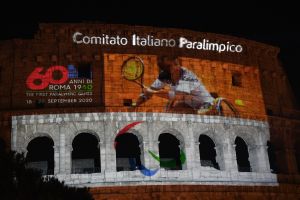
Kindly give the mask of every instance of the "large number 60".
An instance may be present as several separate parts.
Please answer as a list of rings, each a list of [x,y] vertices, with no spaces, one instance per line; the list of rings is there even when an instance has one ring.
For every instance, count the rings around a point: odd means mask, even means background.
[[[47,88],[50,83],[53,84],[61,84],[65,83],[68,79],[68,70],[63,66],[52,66],[44,73],[45,74],[41,73],[43,71],[43,67],[39,67],[35,68],[33,72],[29,75],[26,81],[26,84],[29,89],[36,90],[41,90]],[[57,79],[53,79],[53,72],[55,71],[60,71],[62,75],[60,79],[56,80]]]

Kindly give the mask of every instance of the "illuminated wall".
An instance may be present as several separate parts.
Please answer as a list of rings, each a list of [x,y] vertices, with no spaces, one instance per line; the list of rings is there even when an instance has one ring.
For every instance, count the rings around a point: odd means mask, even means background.
[[[196,109],[184,104],[177,104],[167,110],[166,107],[169,101],[168,99],[155,95],[143,104],[136,106],[130,106],[135,103],[142,92],[141,88],[136,82],[140,83],[142,77],[144,85],[149,86],[156,80],[159,75],[159,68],[157,64],[157,55],[111,54],[104,54],[104,65],[105,105],[107,110],[112,111],[151,112],[166,112],[181,113],[198,114]],[[214,99],[220,97],[224,98],[234,106],[239,113],[239,117],[249,118],[265,119],[265,112],[263,99],[260,84],[258,67],[252,66],[245,66],[237,64],[228,63],[199,59],[183,57],[178,57],[182,67],[194,73],[206,89]],[[128,80],[122,76],[122,67],[127,59],[137,55],[144,62],[144,72],[143,76],[135,81]],[[222,104],[224,115],[235,116],[230,107]],[[210,110],[200,114],[217,114]],[[165,86],[166,91],[170,90],[170,86]]]
[[[53,65],[45,67],[37,67],[32,69],[25,78],[25,84],[24,93],[20,94],[24,100],[22,103],[22,107],[33,107],[37,108],[58,107],[88,106],[95,105],[99,105],[99,101],[100,97],[98,94],[96,98],[94,92],[93,73],[93,67],[91,63],[78,63],[80,64],[57,65]],[[99,80],[95,79],[99,88]]]
[[[295,103],[285,72],[278,59],[279,48],[241,38],[211,33],[204,33],[177,29],[88,23],[80,24],[41,24],[38,31],[31,40],[19,39],[0,41],[0,102],[1,116],[0,127],[3,132],[1,136],[8,144],[12,143],[11,132],[12,116],[34,115],[68,113],[101,113],[109,117],[110,114],[135,116],[140,114],[144,116],[153,115],[155,119],[156,112],[163,116],[174,116],[167,113],[195,113],[195,110],[184,107],[179,107],[165,111],[165,106],[168,100],[154,96],[144,104],[136,107],[132,105],[141,93],[141,87],[132,81],[122,78],[121,67],[129,57],[138,56],[143,60],[145,66],[144,73],[144,84],[148,86],[156,79],[159,73],[157,64],[157,60],[160,55],[169,54],[178,56],[182,66],[195,73],[209,92],[220,97],[226,98],[239,112],[239,116],[245,119],[231,119],[246,123],[246,119],[265,121],[267,116],[271,134],[270,142],[275,145],[276,159],[280,173],[293,174],[297,173],[297,165],[293,147],[297,147],[299,128],[299,111],[295,110]],[[199,49],[185,48],[166,46],[132,45],[130,38],[134,35],[146,38],[148,34],[159,39],[177,40],[183,37],[191,41],[201,41],[205,39],[213,42],[239,45],[243,47],[243,52],[217,51]],[[81,33],[76,40],[81,40],[85,36],[100,36],[104,34],[123,37],[128,39],[128,45],[88,44],[74,42],[74,35],[77,31]],[[225,104],[224,109],[224,116],[233,116],[231,111]],[[196,115],[191,116],[205,120],[208,116]],[[33,85],[44,86],[37,89]],[[206,115],[216,115],[209,111]],[[209,116],[217,120],[219,116]],[[34,134],[30,129],[27,133]],[[145,111],[149,113],[134,113]],[[233,80],[233,74],[237,77]],[[121,127],[117,126],[115,131]],[[234,81],[237,86],[233,86]],[[71,100],[76,98],[76,102]]]

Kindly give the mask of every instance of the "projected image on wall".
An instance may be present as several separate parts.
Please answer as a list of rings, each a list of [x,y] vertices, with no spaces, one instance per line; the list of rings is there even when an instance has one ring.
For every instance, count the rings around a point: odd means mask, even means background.
[[[253,108],[245,110],[246,104],[250,105],[254,103],[250,92],[247,83],[249,78],[253,81],[258,81],[258,76],[255,72],[256,67],[252,67],[253,76],[249,77],[241,77],[245,66],[226,63],[220,63],[213,61],[181,57],[170,55],[135,55],[107,54],[105,57],[105,103],[107,107],[125,107],[130,111],[157,112],[187,113],[192,114],[221,115],[229,115],[235,117],[240,117],[240,113],[245,111],[249,113],[260,114],[264,114],[263,110],[253,112]],[[258,102],[262,105],[256,105],[256,108],[263,108],[263,102]]]
[[[187,107],[193,109],[197,114],[205,113],[211,111],[217,112],[218,114],[222,114],[222,110],[221,101],[225,102],[236,116],[238,115],[238,112],[232,104],[228,101],[221,97],[214,98],[208,91],[205,86],[197,75],[190,70],[180,65],[178,58],[174,56],[159,56],[157,64],[160,71],[157,77],[150,86],[142,85],[143,90],[134,106],[139,106],[149,99],[154,95],[168,100],[165,110],[168,111],[172,109],[181,108]],[[135,64],[131,63],[126,66],[127,62],[124,67],[128,66],[128,68],[135,69]],[[134,72],[139,70],[131,70]],[[143,75],[142,73],[139,74]]]

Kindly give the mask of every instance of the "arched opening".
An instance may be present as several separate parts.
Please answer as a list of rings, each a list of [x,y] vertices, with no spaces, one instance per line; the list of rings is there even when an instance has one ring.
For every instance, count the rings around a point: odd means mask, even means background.
[[[117,171],[133,171],[137,169],[140,169],[142,163],[141,160],[141,153],[140,144],[138,139],[137,136],[131,133],[127,133],[120,135],[115,139],[116,157],[116,165]]]
[[[251,168],[249,160],[249,156],[248,149],[247,145],[243,139],[239,137],[238,136],[235,140],[235,144],[236,158],[238,167],[238,171],[241,172],[251,172]]]
[[[268,154],[270,167],[271,173],[277,173],[278,171],[276,163],[276,156],[274,147],[269,140],[267,143],[268,150],[267,148]]]
[[[206,166],[213,167],[217,169],[220,169],[218,164],[216,161],[216,154],[215,145],[212,139],[209,137],[205,135],[201,135],[199,138],[199,142],[200,160],[201,166]]]
[[[182,153],[179,146],[180,144],[180,142],[176,137],[169,133],[161,133],[159,137],[159,147],[160,167],[163,168],[164,168],[168,170],[182,170],[182,164],[180,158]]]
[[[96,173],[101,171],[100,164],[100,155],[99,142],[96,136],[93,135],[89,133],[79,133],[74,139],[72,143],[72,149],[73,147],[72,156],[72,173]]]
[[[37,137],[30,141],[27,147],[26,163],[26,167],[31,168],[38,169],[44,175],[49,175],[54,174],[54,147],[53,149],[54,144],[53,140],[47,137],[43,136],[44,137]]]

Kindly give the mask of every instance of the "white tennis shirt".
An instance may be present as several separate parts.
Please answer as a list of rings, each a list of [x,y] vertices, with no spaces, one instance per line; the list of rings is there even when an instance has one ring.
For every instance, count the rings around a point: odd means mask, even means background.
[[[169,94],[169,98],[174,98],[172,97],[176,95],[176,92],[179,92],[184,93],[190,97],[191,98],[184,98],[184,103],[195,109],[199,109],[202,105],[207,104],[205,103],[212,104],[214,100],[214,99],[211,95],[207,90],[201,80],[192,72],[184,67],[181,67],[181,75],[179,80],[177,84],[176,85],[172,85],[168,81],[164,81],[157,78],[152,84],[151,87],[152,88],[157,90],[162,89],[167,85],[171,85],[171,90],[170,90]]]

